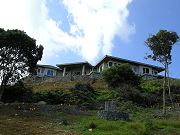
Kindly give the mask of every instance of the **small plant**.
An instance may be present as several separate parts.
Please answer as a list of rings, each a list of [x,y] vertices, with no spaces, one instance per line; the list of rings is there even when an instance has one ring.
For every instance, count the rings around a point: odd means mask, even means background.
[[[148,119],[148,120],[145,121],[145,129],[146,127],[145,135],[150,135],[151,134],[154,129],[155,131],[155,126],[153,122],[153,121]]]
[[[96,124],[93,122],[91,122],[88,126],[88,128],[93,129],[97,128],[97,124]]]
[[[67,119],[62,119],[62,125],[65,125],[66,126],[70,124],[68,122]]]

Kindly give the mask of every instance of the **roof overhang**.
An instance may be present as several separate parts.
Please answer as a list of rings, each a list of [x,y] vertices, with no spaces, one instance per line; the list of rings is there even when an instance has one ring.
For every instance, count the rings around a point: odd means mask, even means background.
[[[113,60],[125,63],[127,63],[135,65],[140,65],[153,68],[154,69],[158,71],[159,72],[165,71],[164,70],[164,68],[157,66],[156,66],[149,64],[139,62],[125,59],[120,58],[112,56],[107,55],[101,59],[95,66],[95,68],[99,66],[104,62],[106,62],[110,60]]]
[[[78,62],[74,63],[70,63],[60,64],[55,65],[58,66],[59,68],[70,67],[79,67],[84,65],[92,68],[93,66],[88,62]]]
[[[50,65],[45,65],[37,64],[37,67],[47,68],[57,70],[63,70],[58,67]]]

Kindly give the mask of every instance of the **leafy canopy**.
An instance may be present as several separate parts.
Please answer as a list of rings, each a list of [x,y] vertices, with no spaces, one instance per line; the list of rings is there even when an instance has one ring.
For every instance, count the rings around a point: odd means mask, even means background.
[[[29,73],[33,73],[35,69],[36,65],[39,60],[41,60],[43,52],[43,46],[37,46],[36,44],[36,40],[28,36],[24,31],[16,30],[8,30],[0,29],[0,72],[1,86],[5,86],[10,83],[15,82],[21,78],[22,76],[23,78],[23,74]]]
[[[176,32],[173,32],[165,30],[161,30],[155,35],[150,35],[149,37],[145,42],[148,47],[149,47],[152,52],[152,54],[147,56],[149,57],[147,58],[150,58],[156,61],[156,60],[164,64],[167,62],[167,64],[170,64],[171,62],[171,53],[172,47],[179,39],[179,37]]]
[[[102,75],[103,77],[110,87],[115,88],[116,88],[124,84],[129,84],[133,86],[135,86],[139,85],[140,81],[140,77],[136,75],[135,74],[132,70],[129,64],[122,64],[120,65],[116,65],[110,68],[106,69],[102,72]]]

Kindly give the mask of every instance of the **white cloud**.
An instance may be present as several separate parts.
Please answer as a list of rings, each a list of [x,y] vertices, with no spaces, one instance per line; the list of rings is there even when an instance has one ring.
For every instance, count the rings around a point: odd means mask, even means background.
[[[67,18],[69,22],[70,28],[70,32],[64,32],[59,26],[59,22],[62,22],[64,20],[60,20],[57,22],[51,18],[48,13],[51,9],[46,4],[46,0],[0,0],[0,27],[7,29],[13,29],[17,28],[25,31],[32,37],[36,39],[38,43],[43,45],[45,47],[43,59],[45,63],[46,58],[54,58],[54,56],[58,56],[63,51],[70,50],[75,52],[84,58],[84,59],[92,62],[99,55],[110,54],[113,46],[112,41],[115,36],[119,36],[123,40],[125,41],[129,39],[129,36],[135,32],[134,26],[129,24],[127,19],[129,12],[126,6],[133,0],[62,0],[58,1],[63,3],[66,8],[69,14]]]

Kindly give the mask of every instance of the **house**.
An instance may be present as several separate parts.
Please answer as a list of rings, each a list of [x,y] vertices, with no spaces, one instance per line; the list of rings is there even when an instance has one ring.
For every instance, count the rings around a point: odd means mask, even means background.
[[[162,72],[163,70],[164,72],[164,68],[152,65],[139,62],[130,60],[124,59],[117,57],[107,55],[97,63],[94,68],[94,71],[101,72],[105,69],[109,68],[115,65],[121,65],[119,64],[127,63],[131,65],[131,67],[135,74],[139,75],[144,76],[147,78],[152,77],[157,77],[158,73]]]
[[[74,76],[87,75],[93,70],[93,66],[88,62],[87,61],[85,62],[81,62],[71,63],[61,64],[57,64],[57,68],[58,66],[61,70],[62,68],[62,75],[63,77],[68,76]]]
[[[60,76],[62,71],[61,70],[60,68],[50,65],[42,65],[38,64],[36,70],[36,76],[39,77],[46,77],[44,76],[51,77]]]
[[[96,79],[101,78],[101,75],[100,75],[102,71],[115,65],[120,65],[124,63],[126,63],[130,64],[131,67],[135,74],[139,75],[143,77],[143,79],[156,78],[158,77],[158,73],[164,71],[164,68],[152,65],[139,62],[125,59],[108,55],[107,55],[99,61],[95,66],[93,66],[88,62],[87,61],[83,62],[68,63],[62,64],[58,64],[56,65],[57,67],[49,65],[37,65],[37,70],[36,79],[39,80],[43,81],[47,80],[56,81],[62,81],[83,80],[87,80],[91,78]]]

